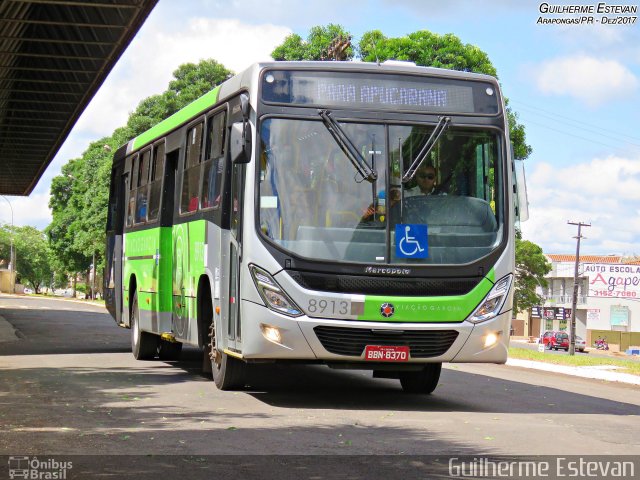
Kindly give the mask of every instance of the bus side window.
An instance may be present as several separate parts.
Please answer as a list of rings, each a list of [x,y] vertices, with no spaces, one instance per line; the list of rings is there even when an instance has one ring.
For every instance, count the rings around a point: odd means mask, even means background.
[[[215,208],[219,206],[220,202],[220,191],[223,166],[226,125],[226,112],[222,111],[211,118],[208,123],[207,130],[207,139],[205,155],[205,160],[203,168],[203,183],[201,197],[201,206],[203,209],[208,208]]]
[[[137,181],[136,203],[135,216],[135,224],[140,224],[146,222],[147,214],[148,200],[147,202],[149,169],[150,157],[151,152],[149,149],[141,154],[138,166],[139,169]]]
[[[162,192],[162,184],[164,176],[165,154],[165,146],[164,141],[154,146],[153,159],[151,163],[148,209],[148,221],[152,222],[157,220],[159,212]]]
[[[135,214],[136,196],[137,185],[138,169],[138,155],[130,159],[129,162],[130,173],[129,178],[130,182],[128,186],[129,187],[127,191],[128,195],[127,206],[127,215],[126,226],[132,226],[134,221]]]
[[[200,175],[200,157],[202,146],[202,138],[203,124],[199,123],[187,131],[187,141],[183,176],[180,214],[192,213],[198,210],[199,197],[198,196],[198,191]]]

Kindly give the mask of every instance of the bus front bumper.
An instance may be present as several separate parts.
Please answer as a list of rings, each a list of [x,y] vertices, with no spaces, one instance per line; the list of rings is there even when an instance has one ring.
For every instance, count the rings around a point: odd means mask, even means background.
[[[442,351],[425,352],[418,359],[410,353],[408,363],[456,362],[485,363],[505,363],[507,358],[511,312],[504,313],[479,325],[466,321],[455,323],[410,323],[374,322],[313,318],[302,316],[294,318],[276,313],[263,306],[244,301],[243,306],[243,317],[251,320],[251,325],[244,323],[242,343],[239,347],[244,360],[299,360],[337,362],[365,362],[364,345],[380,345],[391,344],[389,337],[397,336],[396,344],[402,344],[404,335],[423,341],[440,343]],[[359,347],[345,354],[342,345],[351,341],[361,333],[366,334],[361,351]],[[442,336],[455,337],[452,342],[443,344]],[[268,333],[277,330],[277,341]],[[386,339],[381,342],[376,342],[376,336]],[[324,334],[322,341],[318,334],[321,330]]]

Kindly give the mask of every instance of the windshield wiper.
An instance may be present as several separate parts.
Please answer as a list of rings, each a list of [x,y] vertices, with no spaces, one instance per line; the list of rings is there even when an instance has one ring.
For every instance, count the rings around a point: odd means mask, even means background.
[[[438,123],[431,134],[429,138],[420,151],[411,165],[402,178],[402,182],[406,183],[413,179],[418,169],[435,145],[441,136],[447,129],[451,121],[450,117],[440,117]]]
[[[368,165],[357,149],[341,127],[331,116],[329,110],[319,110],[319,114],[325,126],[341,149],[345,154],[361,177],[371,183],[373,183],[377,180],[378,176],[377,172]]]

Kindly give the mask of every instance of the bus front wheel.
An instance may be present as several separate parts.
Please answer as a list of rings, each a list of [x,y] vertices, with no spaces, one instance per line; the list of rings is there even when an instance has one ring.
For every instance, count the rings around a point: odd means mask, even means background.
[[[131,342],[133,356],[137,360],[149,360],[155,358],[158,350],[158,336],[150,333],[141,331],[139,325],[139,312],[137,291],[134,291],[132,301],[130,312]]]
[[[433,392],[437,386],[440,376],[442,364],[440,363],[427,364],[427,365],[423,370],[404,372],[400,373],[400,382],[404,392],[409,393],[429,394]]]
[[[217,387],[221,390],[232,390],[244,387],[245,383],[245,365],[242,361],[231,356],[219,350],[216,345],[215,330],[213,322],[210,327],[209,336],[210,342],[208,350],[211,359],[212,377]]]

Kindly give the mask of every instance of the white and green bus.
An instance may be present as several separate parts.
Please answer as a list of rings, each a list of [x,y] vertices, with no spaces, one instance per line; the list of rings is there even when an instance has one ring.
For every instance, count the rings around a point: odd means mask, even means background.
[[[114,156],[109,205],[105,294],[109,310],[119,325],[131,329],[132,351],[136,359],[178,359],[183,343],[204,349],[203,363],[220,389],[243,388],[247,372],[255,362],[320,362],[332,368],[372,369],[374,377],[399,379],[405,392],[431,393],[436,387],[443,362],[506,362],[512,311],[514,259],[514,227],[518,214],[517,189],[503,97],[496,79],[483,75],[421,67],[402,62],[377,64],[348,62],[275,62],[255,64],[121,147]],[[422,188],[421,180],[432,182],[428,191]]]

